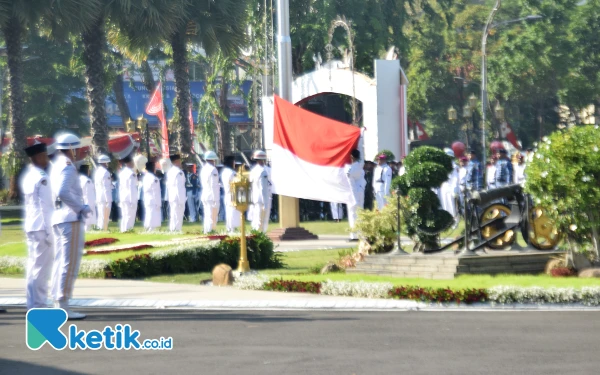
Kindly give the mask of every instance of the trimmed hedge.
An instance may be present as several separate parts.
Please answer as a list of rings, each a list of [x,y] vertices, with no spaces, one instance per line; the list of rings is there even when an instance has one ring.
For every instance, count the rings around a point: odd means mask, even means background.
[[[441,165],[447,170],[452,170],[452,158],[447,155],[441,150],[437,148],[429,146],[424,146],[415,149],[408,154],[404,160],[403,164],[407,169],[411,169],[416,167],[421,164],[425,161],[430,162]]]
[[[237,267],[240,249],[240,237],[228,237],[219,242],[212,242],[208,244],[183,245],[178,248],[153,252],[148,254],[137,254],[128,258],[111,261],[107,264],[106,271],[111,273],[114,278],[139,278],[163,274],[209,272],[218,264],[225,263],[233,268]],[[253,232],[251,237],[247,237],[248,259],[253,269],[280,268],[284,266],[281,260],[281,255],[274,252],[273,242],[262,232]]]

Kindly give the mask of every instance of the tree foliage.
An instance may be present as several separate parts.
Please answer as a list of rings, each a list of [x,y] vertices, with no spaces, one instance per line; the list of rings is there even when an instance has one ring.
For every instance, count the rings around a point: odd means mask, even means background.
[[[600,131],[597,126],[588,125],[576,127],[563,131],[558,131],[543,140],[540,144],[531,163],[526,167],[526,190],[534,196],[535,203],[546,208],[561,232],[566,233],[573,232],[577,233],[580,244],[591,243],[597,257],[600,246],[600,164]]]

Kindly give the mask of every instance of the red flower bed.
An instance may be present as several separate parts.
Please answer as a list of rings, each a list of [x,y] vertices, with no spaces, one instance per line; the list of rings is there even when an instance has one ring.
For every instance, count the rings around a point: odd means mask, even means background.
[[[416,286],[407,286],[405,287],[396,287],[389,291],[389,296],[396,299],[406,299],[427,302],[452,302],[469,304],[479,302],[485,302],[488,297],[486,289],[467,289],[455,290],[440,288],[435,289],[431,288],[424,288]]]
[[[567,267],[557,267],[559,268],[555,268],[550,271],[552,276],[555,277],[565,277],[576,276],[576,272],[572,269]]]
[[[92,250],[86,251],[85,255],[106,254],[121,252],[128,251],[133,251],[142,250],[154,247],[152,245],[144,244],[142,244],[142,245],[138,245],[129,247],[102,251],[103,250],[94,251]]]
[[[305,282],[290,280],[272,280],[264,285],[264,290],[287,292],[298,292],[318,294],[320,293],[321,283],[319,282]]]
[[[87,241],[85,243],[85,247],[96,247],[111,244],[119,241],[118,239],[114,238],[101,238],[99,239]]]

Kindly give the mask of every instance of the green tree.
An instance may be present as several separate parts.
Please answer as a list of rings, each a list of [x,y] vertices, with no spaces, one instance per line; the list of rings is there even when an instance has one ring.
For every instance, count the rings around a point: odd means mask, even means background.
[[[51,137],[58,131],[67,128],[83,135],[89,135],[89,122],[87,118],[87,105],[84,95],[85,84],[82,75],[82,70],[75,62],[80,51],[77,45],[69,40],[53,40],[32,33],[26,40],[27,46],[27,53],[32,60],[24,63],[27,73],[24,77],[24,102],[23,111],[26,124],[26,136],[39,135]]]
[[[175,80],[176,102],[177,107],[173,119],[177,126],[177,143],[182,154],[187,155],[191,153],[192,146],[189,120],[188,116],[190,107],[190,91],[188,65],[188,53],[187,48],[188,44],[202,47],[209,55],[218,51],[230,56],[236,56],[240,48],[246,40],[246,30],[248,10],[246,1],[222,0],[215,2],[208,2],[201,0],[194,0],[187,4],[186,10],[187,18],[184,23],[175,30],[167,39],[172,52],[173,69]]]
[[[598,258],[600,247],[600,188],[598,184],[600,180],[600,133],[596,126],[580,126],[564,131],[556,131],[548,137],[539,145],[532,162],[528,165],[526,170],[527,176],[525,188],[534,198],[536,204],[545,208],[549,216],[558,226],[559,232],[568,233],[568,238],[576,241],[577,245],[584,247],[590,245]]]
[[[25,133],[26,125],[24,114],[23,66],[23,44],[28,28],[37,26],[43,18],[50,26],[50,33],[58,26],[75,30],[87,26],[94,16],[98,5],[97,0],[88,0],[84,6],[80,0],[67,0],[59,2],[52,2],[37,0],[0,0],[0,8],[4,9],[0,14],[0,27],[6,44],[9,88],[9,120],[12,136],[11,153],[15,160],[15,171],[19,171],[25,156],[23,150],[26,143]],[[12,175],[10,186],[10,199],[16,199],[18,191],[16,176]]]
[[[80,36],[84,47],[83,58],[91,125],[92,140],[96,152],[107,152],[108,142],[108,127],[105,107],[106,91],[105,84],[106,80],[105,73],[107,47],[106,34],[108,24],[122,31],[133,48],[144,46],[151,40],[157,42],[162,35],[167,35],[179,25],[182,21],[185,0],[148,0],[142,1],[120,0],[101,0],[102,6],[100,10],[96,12],[93,22]]]

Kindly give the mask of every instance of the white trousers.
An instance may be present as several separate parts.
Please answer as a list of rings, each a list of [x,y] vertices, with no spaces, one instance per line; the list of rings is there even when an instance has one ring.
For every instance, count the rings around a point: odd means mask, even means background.
[[[356,203],[353,205],[347,204],[348,216],[348,220],[350,229],[353,230],[356,222],[358,218],[358,210],[364,208],[364,191],[360,191],[356,192],[353,192]],[[356,239],[358,238],[356,233],[352,231],[350,234],[350,239]]]
[[[190,222],[196,222],[197,218],[197,214],[196,201],[195,197],[192,191],[191,190],[186,192],[187,198],[187,202],[189,214],[189,218]]]
[[[27,309],[47,307],[48,291],[48,284],[52,271],[52,265],[54,256],[52,235],[48,235],[45,231],[26,232],[27,245],[28,247],[28,257],[26,275],[26,289]]]
[[[330,203],[330,206],[333,220],[340,220],[344,218],[344,216],[343,205],[339,203]]]
[[[108,225],[109,221],[112,202],[107,202],[109,203],[98,203],[97,206],[97,226],[99,230],[106,231],[108,230]]]
[[[170,217],[169,230],[172,232],[178,232],[182,230],[183,218],[185,210],[185,203],[169,202],[170,211]]]
[[[241,213],[234,207],[229,205],[225,205],[226,219],[226,228],[228,232],[232,232],[236,230],[237,228],[241,226]]]
[[[270,202],[266,205],[254,204],[252,212],[253,213],[252,222],[252,229],[266,233],[268,229],[270,209]]]
[[[161,226],[162,219],[161,210],[161,206],[159,205],[152,206],[148,205],[144,205],[144,228],[148,230],[152,230]]]
[[[216,229],[218,212],[219,208],[218,206],[214,207],[211,203],[203,202],[204,219],[203,220],[204,225],[203,226],[203,232],[206,234]]]
[[[78,274],[84,246],[84,236],[83,223],[78,221],[58,224],[53,226],[53,231],[55,251],[55,255],[53,269],[52,294],[55,301],[68,303],[71,298],[76,278]]]
[[[121,232],[125,232],[130,230],[134,228],[135,221],[137,209],[137,203],[129,203],[123,202],[120,204],[121,210],[121,219],[120,228]]]
[[[386,204],[386,196],[384,192],[382,191],[376,191],[375,193],[375,197],[377,205],[377,209],[381,211]]]

